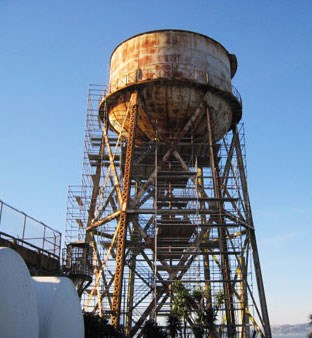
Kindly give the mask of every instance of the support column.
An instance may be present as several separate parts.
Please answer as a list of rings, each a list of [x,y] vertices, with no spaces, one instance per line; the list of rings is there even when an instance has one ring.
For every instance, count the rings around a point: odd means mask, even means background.
[[[236,334],[235,329],[235,318],[233,302],[233,297],[231,283],[231,275],[229,259],[227,252],[226,231],[224,228],[219,228],[218,231],[219,240],[219,244],[221,252],[221,264],[223,279],[224,296],[225,302],[225,307],[227,326],[228,337],[235,338]],[[221,200],[222,195],[221,191],[220,176],[220,171],[218,163],[217,153],[214,140],[214,137],[212,133],[212,121],[211,112],[209,107],[206,108],[207,120],[208,139],[209,145],[210,162],[213,184],[214,192],[214,196],[217,200],[216,204],[218,209],[217,222],[220,224],[226,224],[223,216],[223,203]]]
[[[122,196],[122,201],[118,226],[119,229],[117,241],[116,259],[116,263],[114,281],[114,289],[113,293],[111,323],[116,328],[118,328],[120,319],[121,296],[122,292],[122,285],[124,266],[125,246],[128,220],[127,213],[131,187],[131,177],[134,145],[135,141],[135,130],[138,112],[138,93],[136,92],[131,95],[130,106],[129,129],[127,141],[127,146],[124,171],[124,182]]]
[[[212,303],[211,284],[210,267],[208,249],[203,249],[204,274],[205,282],[205,296],[207,303],[210,308],[212,308]],[[202,168],[198,168],[197,171],[197,181],[199,185],[199,186],[204,187],[203,171]],[[209,230],[206,230],[203,236],[203,240],[204,240],[208,241],[209,237]],[[207,223],[206,215],[202,214],[201,217],[201,221],[202,225]],[[200,198],[203,198],[204,196],[202,189],[198,189],[198,193]],[[205,202],[201,201],[200,204],[200,209],[203,210],[205,209]]]
[[[249,196],[247,186],[247,180],[245,174],[243,163],[243,158],[242,156],[240,142],[237,128],[236,126],[233,132],[233,136],[235,144],[235,148],[237,155],[238,164],[240,169],[241,179],[243,191],[246,213],[247,221],[250,225],[249,234],[252,251],[255,270],[257,283],[260,302],[260,307],[261,307],[263,327],[266,338],[272,338],[270,324],[266,300],[263,281],[260,264],[260,260],[258,252],[255,233],[250,205]]]

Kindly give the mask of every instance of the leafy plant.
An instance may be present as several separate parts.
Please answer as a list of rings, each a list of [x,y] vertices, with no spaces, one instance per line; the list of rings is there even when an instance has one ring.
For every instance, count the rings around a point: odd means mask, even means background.
[[[185,288],[181,281],[176,281],[172,283],[173,303],[171,315],[175,315],[179,320],[183,318],[183,334],[186,338],[186,329],[188,324],[189,324],[196,338],[209,337],[218,337],[215,321],[216,323],[218,312],[224,302],[224,293],[220,290],[215,296],[215,306],[208,302],[204,290],[200,288],[192,290],[191,292]],[[170,337],[176,337],[170,333]]]
[[[167,336],[166,332],[159,327],[156,321],[152,319],[148,319],[145,323],[143,329],[142,328],[143,337],[146,338],[167,338]]]
[[[312,314],[310,314],[309,317],[309,324],[311,327],[311,332],[308,333],[308,338],[312,338]]]
[[[98,314],[90,312],[84,312],[83,315],[84,319],[85,333],[85,338],[122,338],[123,336],[120,332],[116,330],[113,326],[109,324],[107,319],[104,318],[99,316]]]
[[[180,318],[176,315],[172,313],[170,313],[167,319],[167,324],[170,338],[176,338],[181,332],[181,325]]]

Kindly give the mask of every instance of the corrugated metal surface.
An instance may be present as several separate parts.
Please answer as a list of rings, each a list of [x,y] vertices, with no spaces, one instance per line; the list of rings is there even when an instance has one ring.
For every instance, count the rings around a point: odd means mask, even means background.
[[[116,48],[111,56],[110,73],[110,88],[107,102],[109,119],[113,128],[120,133],[131,93],[134,89],[138,89],[142,102],[139,111],[137,138],[144,141],[153,139],[156,137],[162,140],[174,139],[202,102],[210,86],[217,88],[219,92],[232,94],[231,75],[235,70],[231,68],[232,56],[217,42],[200,34],[186,31],[172,30],[164,30],[141,34],[127,40]],[[214,123],[214,136],[218,139],[230,128],[233,116],[232,108],[225,98],[211,91],[208,104],[217,112],[213,115]],[[205,112],[203,111],[194,125],[193,136],[198,137],[204,137],[206,130],[206,123],[201,123],[201,119],[204,119]],[[126,137],[129,123],[125,122],[123,129]]]

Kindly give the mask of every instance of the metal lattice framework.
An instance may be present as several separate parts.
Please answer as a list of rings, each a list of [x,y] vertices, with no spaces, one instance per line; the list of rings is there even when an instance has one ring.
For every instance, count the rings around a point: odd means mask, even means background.
[[[141,103],[138,88],[132,92],[124,122],[128,125],[127,138],[122,131],[118,134],[111,131],[105,109],[98,113],[98,104],[105,108],[105,94],[100,87],[91,87],[89,94],[82,190],[70,190],[67,226],[67,243],[77,238],[85,240],[92,246],[94,265],[93,281],[81,298],[86,311],[96,311],[102,316],[110,317],[112,324],[121,329],[130,337],[141,336],[142,325],[147,318],[152,317],[161,323],[170,312],[173,304],[172,283],[179,280],[187,290],[197,289],[204,290],[206,301],[211,306],[217,306],[220,291],[225,299],[218,311],[217,326],[220,337],[248,337],[257,332],[264,337],[271,337],[263,285],[246,180],[244,140],[243,125],[236,125],[217,143],[213,138],[213,112],[204,99],[199,109],[195,112],[176,138],[168,142],[160,141],[157,137],[149,142],[137,142],[135,137],[137,116]],[[204,112],[200,119],[207,124],[207,135],[201,139],[192,137],[198,116]]]

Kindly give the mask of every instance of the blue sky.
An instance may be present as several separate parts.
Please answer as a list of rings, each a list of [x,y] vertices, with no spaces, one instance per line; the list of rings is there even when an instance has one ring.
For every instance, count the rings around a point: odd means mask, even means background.
[[[1,158],[0,177],[0,199],[60,230],[64,230],[68,184],[80,184],[83,149],[83,141],[88,84],[105,84],[110,53],[116,45],[132,35],[149,30],[168,28],[192,30],[216,39],[238,57],[238,70],[233,82],[242,95],[244,105],[243,118],[245,124],[249,191],[251,200],[271,320],[272,324],[305,322],[312,311],[312,247],[311,243],[312,233],[312,199],[311,186],[312,166],[311,153],[312,143],[310,130],[312,123],[311,95],[312,57],[312,2],[308,0],[245,1],[205,0],[94,1],[70,0],[66,1],[0,0],[0,154]]]

